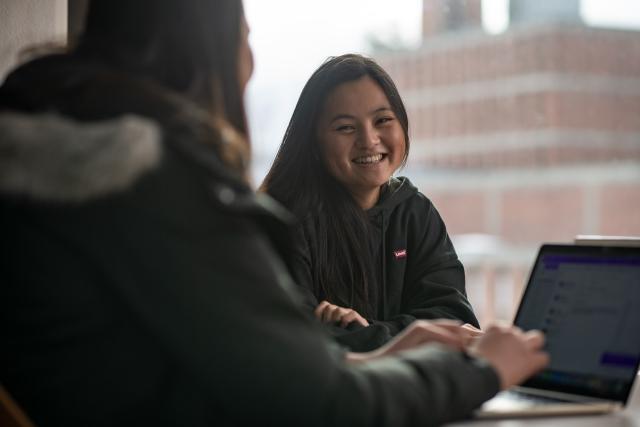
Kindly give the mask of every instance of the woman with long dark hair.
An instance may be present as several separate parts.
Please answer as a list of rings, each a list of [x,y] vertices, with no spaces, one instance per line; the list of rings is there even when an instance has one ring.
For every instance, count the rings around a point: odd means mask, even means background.
[[[409,125],[406,111],[397,89],[388,74],[373,60],[359,55],[350,54],[328,59],[311,77],[303,89],[275,160],[261,188],[292,211],[300,221],[294,277],[302,287],[308,307],[321,319],[333,325],[331,329],[338,341],[356,350],[365,351],[381,345],[416,319],[455,318],[469,325],[462,329],[472,335],[479,325],[466,296],[463,267],[457,257],[442,220],[432,203],[415,188],[407,178],[394,178],[392,174],[406,162],[409,151]]]
[[[295,303],[292,281],[287,273],[289,214],[268,197],[257,197],[244,179],[249,155],[242,95],[252,67],[241,1],[234,0],[91,0],[85,35],[71,52],[39,58],[14,70],[0,89],[0,273],[0,381],[38,426],[198,426],[221,425],[434,425],[464,416],[499,390],[522,380],[545,363],[541,335],[497,328],[465,353],[455,335],[421,322],[377,353],[353,354],[336,347]],[[376,364],[372,360],[413,346],[415,350]],[[434,340],[448,345],[416,346]]]

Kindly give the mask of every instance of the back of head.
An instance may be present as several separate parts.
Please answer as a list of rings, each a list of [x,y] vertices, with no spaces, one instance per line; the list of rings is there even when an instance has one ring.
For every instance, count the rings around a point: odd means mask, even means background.
[[[188,130],[196,140],[214,146],[225,167],[240,179],[245,179],[250,152],[243,100],[243,90],[250,71],[250,56],[241,0],[91,0],[89,4],[84,31],[66,53],[54,53],[29,61],[10,73],[0,88],[0,110],[10,110],[29,114],[50,112],[77,121],[99,121],[129,114],[151,119],[165,128]]]
[[[240,23],[243,16],[241,0],[91,0],[84,33],[78,42],[75,54],[81,57],[97,60],[123,72],[150,79],[191,99],[207,110],[223,115],[237,129],[246,134],[246,124],[240,83],[238,79],[238,52],[240,41]]]

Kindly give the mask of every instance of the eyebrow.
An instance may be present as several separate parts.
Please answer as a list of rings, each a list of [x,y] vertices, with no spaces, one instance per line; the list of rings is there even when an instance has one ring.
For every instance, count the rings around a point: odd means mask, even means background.
[[[338,114],[332,118],[329,123],[332,123],[338,120],[343,119],[355,119],[355,117],[351,115],[347,114]],[[382,106],[370,112],[369,111],[369,115],[373,115],[380,112],[385,111],[393,111],[390,107]]]

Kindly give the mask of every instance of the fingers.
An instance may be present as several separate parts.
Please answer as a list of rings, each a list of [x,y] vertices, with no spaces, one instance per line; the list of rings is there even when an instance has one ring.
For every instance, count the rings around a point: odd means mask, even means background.
[[[354,321],[357,321],[357,314],[355,311],[351,311],[343,316],[340,320],[340,326],[344,328],[345,327],[349,324]]]
[[[326,301],[323,301],[315,308],[314,313],[315,317],[320,320],[322,320],[323,313],[326,307],[331,304],[329,302],[325,300]]]
[[[347,310],[349,311],[340,318],[341,327],[346,327],[349,323],[355,322],[363,326],[369,326],[368,321],[362,317],[354,310]]]
[[[503,333],[511,331],[512,332],[521,332],[521,329],[515,326],[510,325],[503,323],[501,323],[497,322],[499,323],[495,323],[491,324],[486,330],[486,333],[492,332],[493,333]]]
[[[465,347],[471,344],[475,338],[481,337],[485,332],[468,323],[462,324],[460,321],[447,319],[439,319],[429,322],[431,323],[448,330],[452,333],[458,335],[462,342]]]
[[[544,368],[549,362],[549,355],[543,351],[545,339],[541,332],[533,330],[525,332],[515,327],[491,326],[483,337],[478,339],[471,348],[471,354],[479,355],[489,361],[497,371],[501,380],[501,385],[503,389],[519,383]]]
[[[472,337],[476,337],[484,335],[484,331],[481,330],[470,324],[466,323],[460,327],[464,330],[468,332],[471,336]]]
[[[472,333],[467,330],[462,328],[461,324],[437,324],[436,326],[447,331],[452,335],[455,336],[457,341],[460,342],[462,347],[466,347],[471,341],[473,337]],[[457,349],[458,344],[454,345]]]
[[[325,310],[323,314],[323,321],[329,323],[334,323],[339,321],[342,315],[342,311],[343,311],[340,307],[330,304],[329,305]]]
[[[433,320],[429,320],[428,322],[432,324],[444,327],[460,327],[462,324],[462,322],[458,320],[452,319],[437,319]]]
[[[533,351],[537,350],[542,349],[544,345],[545,339],[544,335],[539,331],[535,330],[531,330],[523,334],[524,341],[528,348]]]
[[[438,342],[455,348],[460,350],[464,348],[465,341],[463,336],[459,332],[459,325],[445,324],[436,324],[423,321],[414,322],[412,333],[415,337],[415,345],[423,344],[429,342]]]
[[[540,371],[548,365],[549,365],[550,361],[550,357],[548,353],[542,352],[540,352],[535,355],[533,359],[534,359],[532,364],[534,368],[534,373]]]
[[[316,308],[314,311],[315,316],[321,321],[325,323],[334,322],[339,321],[342,316],[341,307],[332,304],[327,301],[322,301]]]
[[[550,363],[550,357],[547,353],[542,351],[545,342],[545,338],[542,332],[536,330],[532,330],[524,333],[524,342],[529,351],[533,352],[531,364],[532,369],[532,373],[538,372]]]
[[[345,308],[332,304],[327,301],[323,301],[314,309],[314,314],[316,318],[325,323],[333,323],[340,322],[342,328],[355,321],[362,326],[369,326],[368,321],[361,316],[358,312],[352,309]]]
[[[321,321],[326,323],[332,321],[332,317],[337,306],[331,304],[327,301],[322,301],[316,308],[314,311],[316,318]]]

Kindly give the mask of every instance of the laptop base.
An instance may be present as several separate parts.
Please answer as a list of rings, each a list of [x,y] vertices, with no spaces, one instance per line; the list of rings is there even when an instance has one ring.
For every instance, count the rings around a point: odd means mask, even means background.
[[[536,399],[533,395],[531,400],[526,400],[519,397],[515,397],[510,391],[500,393],[492,399],[484,403],[474,414],[474,418],[481,419],[492,419],[526,417],[537,417],[571,415],[583,415],[604,414],[616,411],[622,409],[622,405],[616,402],[601,401],[585,402],[552,401],[552,399]]]

